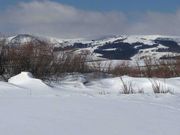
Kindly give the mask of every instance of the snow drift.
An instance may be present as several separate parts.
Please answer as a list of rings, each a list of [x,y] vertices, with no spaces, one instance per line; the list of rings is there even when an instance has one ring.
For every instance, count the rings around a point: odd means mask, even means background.
[[[16,90],[18,91],[22,91],[27,93],[31,92],[31,94],[38,95],[61,95],[62,93],[77,94],[97,95],[120,95],[124,93],[124,89],[125,85],[129,88],[131,88],[132,92],[131,94],[137,94],[141,93],[148,94],[154,94],[155,92],[153,88],[153,85],[158,85],[156,86],[160,89],[159,93],[169,93],[173,94],[180,93],[180,79],[179,77],[175,78],[171,78],[167,79],[163,78],[138,78],[126,76],[112,78],[101,78],[97,79],[89,78],[85,75],[79,75],[81,74],[73,75],[68,75],[65,77],[60,79],[59,81],[51,82],[50,86],[44,83],[42,80],[33,78],[32,74],[27,72],[23,72],[13,77],[8,80],[8,83],[4,82],[0,82],[2,84],[0,87],[0,93],[2,93],[4,89],[10,93],[13,89],[13,94]]]
[[[52,93],[52,89],[43,82],[42,80],[33,78],[33,75],[31,73],[27,72],[21,72],[21,73],[15,76],[10,78],[8,81],[10,84],[13,84],[17,86],[21,87],[25,89],[27,89],[31,91],[31,94],[40,94],[45,95],[43,94],[48,94]]]
[[[0,82],[0,120],[1,118],[0,127],[0,134],[5,135],[33,135],[61,135],[72,135],[76,134],[81,135],[121,135],[119,134],[128,135],[180,135],[180,129],[179,127],[180,123],[180,78],[160,79],[155,79],[159,84],[174,90],[174,94],[157,94],[154,96],[150,80],[147,78],[135,78],[127,76],[113,78],[99,79],[93,80],[83,75],[70,75],[63,78],[57,82],[52,83],[52,87],[50,87],[40,80],[33,78],[32,74],[27,72],[23,72],[11,78],[10,78],[8,82]],[[122,94],[122,79],[124,83],[132,82],[133,91],[138,92],[139,89],[143,89],[145,94],[128,94],[126,95]]]

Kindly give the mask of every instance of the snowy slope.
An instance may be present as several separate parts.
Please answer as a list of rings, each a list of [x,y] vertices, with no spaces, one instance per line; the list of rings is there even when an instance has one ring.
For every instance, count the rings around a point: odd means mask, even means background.
[[[179,135],[180,131],[179,127],[180,123],[180,117],[179,112],[180,110],[179,97],[169,97],[157,98],[145,96],[139,97],[102,98],[98,97],[93,97],[75,96],[65,97],[23,97],[17,98],[13,97],[9,98],[0,98],[0,108],[1,106],[0,117],[1,121],[0,126],[0,134],[9,135],[53,135],[72,135],[76,134],[81,135],[149,135]]]
[[[83,75],[69,76],[65,77],[59,82],[54,83],[53,87],[48,86],[40,80],[33,78],[31,74],[23,72],[23,73],[11,78],[8,83],[0,82],[0,109],[1,107],[0,116],[1,121],[0,124],[0,134],[7,135],[42,135],[72,135],[76,134],[81,135],[121,135],[119,134],[128,135],[180,135],[180,129],[179,127],[180,123],[180,87],[179,78],[166,79],[166,85],[174,90],[174,94],[166,93],[168,94],[153,94],[153,93],[147,78],[134,78],[126,76],[122,77],[125,82],[132,81],[136,87],[143,87],[145,94],[132,94],[128,95],[120,94],[121,90],[121,83],[119,78],[110,78],[94,80],[88,80]],[[164,79],[158,79],[162,86],[165,82]],[[30,89],[33,93],[28,93]],[[3,92],[9,92],[4,95]],[[19,91],[24,92],[24,96],[21,92]]]
[[[177,94],[180,93],[180,79],[179,77],[175,78],[163,79],[165,78],[137,78],[126,76],[112,78],[108,77],[109,78],[95,79],[95,80],[90,77],[83,75],[68,75],[64,78],[61,78],[61,80],[53,82],[49,85],[46,84],[42,81],[38,79],[33,78],[31,74],[30,73],[22,72],[22,73],[9,79],[8,82],[10,83],[2,82],[1,81],[2,86],[0,88],[0,94],[2,94],[3,96],[4,91],[12,92],[14,93],[13,89],[19,91],[17,92],[22,92],[26,95],[29,95],[31,91],[31,95],[60,95],[65,92],[65,94],[69,93],[70,94],[90,95],[94,96],[101,95],[113,95],[117,96],[123,94],[124,90],[124,85],[122,84],[126,84],[128,87],[131,85],[133,93],[135,94],[139,94],[141,93],[154,95],[154,90],[152,86],[156,84],[160,87],[160,91],[169,93],[173,94]]]

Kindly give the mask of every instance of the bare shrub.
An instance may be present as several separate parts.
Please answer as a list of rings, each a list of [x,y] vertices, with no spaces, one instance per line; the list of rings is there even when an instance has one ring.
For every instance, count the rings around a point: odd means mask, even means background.
[[[136,72],[135,76],[138,74],[139,77],[143,77],[144,75],[141,67],[138,60],[137,62],[136,60]]]
[[[119,64],[114,67],[110,68],[112,69],[109,68],[109,73],[110,73],[117,76],[128,75],[130,75],[130,71],[131,69],[129,63],[130,62],[123,62]]]
[[[104,72],[109,73],[109,69],[113,68],[111,66],[111,62],[109,63],[110,62],[105,62],[105,64],[101,61],[95,60],[94,61],[88,62],[88,63],[90,67],[91,71],[96,72]]]
[[[5,39],[3,36],[1,40],[0,38],[0,75],[6,82],[7,80],[5,76],[4,75],[5,71],[4,64],[4,59],[5,61],[4,56],[3,50],[5,46]]]
[[[86,62],[87,56],[87,55],[84,51],[83,55],[81,54],[76,54],[63,51],[58,55],[53,52],[53,48],[51,44],[48,44],[44,42],[40,42],[32,43],[34,42],[30,42],[20,46],[7,46],[2,50],[3,54],[0,58],[0,70],[2,65],[3,68],[5,68],[5,74],[8,74],[9,76],[10,77],[21,72],[22,71],[27,71],[32,73],[35,77],[43,79],[48,77],[46,76],[55,75],[57,76],[62,73],[67,73],[78,72],[83,73],[90,72],[90,68]],[[3,58],[3,63],[1,65],[1,59],[2,58]]]
[[[180,76],[180,57],[177,57],[175,60],[175,65],[173,66],[174,76]]]
[[[129,61],[125,61],[127,62],[123,62],[113,67],[113,65],[110,69],[109,67],[108,73],[113,74],[115,76],[121,76],[126,75],[134,77],[142,77],[143,75],[143,71],[142,71],[140,66],[138,65],[139,66],[130,65]]]
[[[138,91],[135,91],[133,87],[133,83],[129,81],[126,83],[124,82],[123,77],[120,77],[120,78],[122,85],[121,90],[122,88],[122,94],[135,94],[139,93],[140,94],[144,94],[144,92],[143,88],[139,88]]]
[[[159,82],[155,80],[150,80],[152,88],[155,94],[156,93],[161,93],[161,86],[160,82]]]
[[[49,45],[44,43],[38,44],[36,42],[35,46],[33,43],[31,43],[24,44],[26,45],[15,47],[7,47],[3,50],[4,54],[5,61],[3,66],[6,68],[6,73],[10,75],[11,76],[19,73],[22,71],[28,71],[33,73],[33,75],[39,78],[40,77],[45,76],[50,73],[51,62],[53,59],[53,55],[51,49]]]
[[[144,63],[145,65],[144,70],[144,74],[143,72],[144,76],[151,77],[153,76],[152,71],[153,73],[153,63],[154,65],[153,60],[151,57],[148,57],[144,58]]]
[[[62,52],[61,57],[56,58],[56,59],[53,64],[54,72],[55,74],[68,73],[76,72],[83,73],[90,72],[90,66],[86,63],[87,55],[75,54],[68,53]]]
[[[178,70],[177,65],[178,65],[176,60],[168,59],[170,60],[165,60],[153,59],[149,57],[144,59],[144,65],[146,65],[142,67],[138,65],[137,66],[138,71],[141,77],[152,77],[165,78],[174,77],[178,75],[177,68]]]
[[[150,82],[153,90],[155,94],[164,93],[164,94],[167,93],[172,93],[171,89],[166,86],[166,84],[165,84],[164,85],[159,82],[158,80],[154,79],[150,79]],[[164,82],[165,83],[165,80]]]
[[[173,62],[170,60],[156,60],[156,66],[153,72],[153,76],[155,77],[159,77],[166,78],[173,77],[174,75],[174,70],[173,72],[174,68],[174,62]]]
[[[122,77],[120,77],[121,83],[122,83],[122,87],[121,90],[122,88],[122,93],[125,94],[134,94],[134,92],[132,82],[125,83]]]

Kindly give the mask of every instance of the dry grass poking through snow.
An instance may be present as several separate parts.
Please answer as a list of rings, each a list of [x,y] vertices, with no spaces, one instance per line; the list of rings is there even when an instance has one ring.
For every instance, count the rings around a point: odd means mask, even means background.
[[[161,93],[165,93],[163,94],[167,93],[171,93],[172,94],[173,93],[171,89],[169,87],[168,88],[166,83],[164,79],[164,83],[163,84],[159,81],[155,79],[149,79],[149,80],[151,83],[152,88],[155,94]]]
[[[134,94],[134,92],[132,82],[125,83],[122,77],[120,77],[120,78],[122,85],[121,90],[122,88],[122,94]]]

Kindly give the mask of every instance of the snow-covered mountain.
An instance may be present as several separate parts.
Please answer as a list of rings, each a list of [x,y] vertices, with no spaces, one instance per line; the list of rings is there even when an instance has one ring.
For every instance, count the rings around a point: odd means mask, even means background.
[[[171,36],[151,35],[138,35],[128,36],[124,35],[120,36],[111,36],[103,38],[96,40],[90,40],[90,41],[82,39],[60,39],[49,37],[44,37],[36,36],[25,34],[20,34],[15,36],[6,38],[6,45],[13,46],[18,46],[28,42],[32,42],[36,43],[41,42],[46,42],[50,44],[54,47],[54,51],[57,52],[63,49],[66,50],[72,50],[79,53],[83,52],[84,50],[88,51],[90,55],[94,58],[101,58],[119,60],[123,60],[140,59],[149,56],[157,58],[166,58],[178,56],[180,55],[180,37]]]

